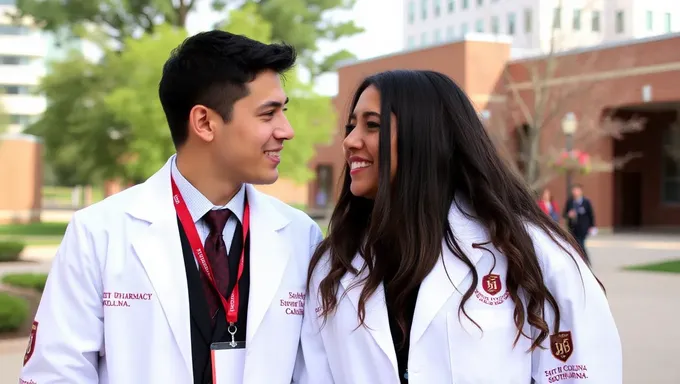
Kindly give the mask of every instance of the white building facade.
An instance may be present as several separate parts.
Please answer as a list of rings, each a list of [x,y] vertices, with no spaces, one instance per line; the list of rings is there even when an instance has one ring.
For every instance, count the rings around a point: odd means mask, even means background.
[[[405,9],[404,16],[404,49],[415,49],[461,39],[469,33],[511,36],[513,48],[534,52],[545,52],[664,34],[680,30],[680,7],[677,1],[660,0],[435,0],[403,0]]]
[[[19,24],[14,24],[6,14],[13,11],[14,0],[0,0],[0,107],[9,117],[8,133],[19,133],[29,124],[39,118],[46,108],[46,99],[37,93],[36,89],[45,71],[44,59],[47,51],[47,44],[44,37],[38,29],[31,26],[28,20]]]

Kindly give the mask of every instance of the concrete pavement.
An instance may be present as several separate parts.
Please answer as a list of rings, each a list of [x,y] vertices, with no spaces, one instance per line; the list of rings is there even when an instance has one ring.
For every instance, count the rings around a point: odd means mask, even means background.
[[[611,309],[614,315],[622,341],[624,358],[624,384],[680,384],[680,365],[676,361],[680,355],[680,327],[677,322],[680,317],[680,301],[676,292],[680,289],[680,274],[621,271],[622,266],[680,258],[680,235],[600,235],[589,240],[588,245],[595,273],[606,287]],[[26,345],[26,339],[0,342],[0,384],[16,384]],[[0,264],[0,274],[12,272],[47,271],[50,264],[49,250],[43,250],[43,254],[28,263],[18,263],[12,266]]]

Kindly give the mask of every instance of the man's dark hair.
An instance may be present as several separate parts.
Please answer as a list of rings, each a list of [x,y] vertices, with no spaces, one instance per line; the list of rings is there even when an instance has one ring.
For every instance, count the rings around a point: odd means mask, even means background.
[[[189,113],[194,106],[199,104],[218,112],[225,121],[230,121],[234,103],[248,94],[247,83],[251,82],[261,71],[270,70],[282,74],[295,65],[296,53],[293,47],[285,44],[265,44],[246,37],[218,30],[196,34],[186,39],[182,44],[172,51],[170,57],[164,65],[159,87],[159,97],[167,119],[174,145],[177,149],[187,140]]]

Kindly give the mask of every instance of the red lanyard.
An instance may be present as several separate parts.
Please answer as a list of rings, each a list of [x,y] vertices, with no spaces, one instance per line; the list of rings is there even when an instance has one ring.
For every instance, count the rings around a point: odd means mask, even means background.
[[[211,266],[206,257],[203,243],[201,241],[192,218],[184,200],[174,180],[171,175],[171,179],[174,207],[186,234],[196,260],[207,278],[221,299],[223,307],[226,311],[226,319],[229,324],[233,325],[237,322],[239,305],[239,282],[243,272],[244,266],[246,239],[249,229],[250,212],[248,203],[246,198],[244,209],[242,230],[243,241],[243,245],[240,256],[237,279],[228,301],[217,288]]]

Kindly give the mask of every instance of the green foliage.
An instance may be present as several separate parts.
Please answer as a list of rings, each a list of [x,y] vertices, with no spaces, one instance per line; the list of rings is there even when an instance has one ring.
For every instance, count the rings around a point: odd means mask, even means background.
[[[145,35],[138,39],[129,39],[125,41],[126,50],[120,54],[111,53],[107,62],[107,72],[117,78],[117,84],[104,99],[104,108],[111,112],[115,120],[121,122],[127,127],[125,136],[126,150],[134,155],[125,159],[123,163],[125,177],[130,180],[141,180],[147,178],[163,165],[174,152],[174,148],[164,114],[158,96],[158,85],[164,64],[171,50],[180,44],[187,36],[186,31],[166,24],[157,27],[154,33]]]
[[[8,274],[2,277],[2,283],[6,285],[18,288],[32,289],[42,293],[46,284],[47,279],[48,275],[44,273],[18,273],[14,274]]]
[[[31,236],[63,236],[66,230],[68,223],[64,222],[34,222],[36,223],[18,224],[10,224],[0,225],[0,235]]]
[[[106,107],[105,100],[109,93],[116,87],[117,79],[114,73],[110,73],[107,61],[98,65],[89,61],[79,52],[71,52],[64,61],[52,64],[49,74],[44,77],[40,88],[50,102],[40,120],[28,127],[25,132],[42,137],[44,141],[45,159],[51,166],[51,170],[62,185],[72,185],[102,182],[108,178],[127,176],[118,165],[118,161],[125,153],[129,143],[128,128],[123,122],[117,120],[115,115]]]
[[[267,22],[272,26],[271,37],[273,41],[284,41],[293,46],[298,50],[302,64],[311,71],[312,79],[326,72],[333,71],[337,62],[355,57],[349,51],[340,50],[318,60],[319,42],[324,41],[335,41],[363,32],[363,28],[359,27],[352,21],[344,21],[334,22],[329,17],[331,12],[341,10],[351,10],[356,0],[246,0],[241,2],[241,8],[256,6],[255,11]],[[213,7],[219,10],[236,2],[232,0],[213,0]],[[233,14],[226,20],[229,22]]]
[[[28,318],[29,315],[28,310],[29,310],[27,301],[19,297],[13,296],[4,292],[0,292],[0,333],[6,332],[10,332],[18,330]]]
[[[0,262],[4,262],[17,261],[19,258],[21,253],[25,247],[25,245],[23,242],[15,241],[0,241]]]
[[[65,37],[83,36],[94,29],[112,39],[119,42],[139,34],[139,32],[152,33],[158,23],[167,23],[177,26],[184,26],[189,12],[191,12],[196,2],[192,0],[128,0],[124,1],[104,0],[16,0],[17,12],[12,16],[16,18],[31,17],[43,30],[51,32],[64,33]]]

